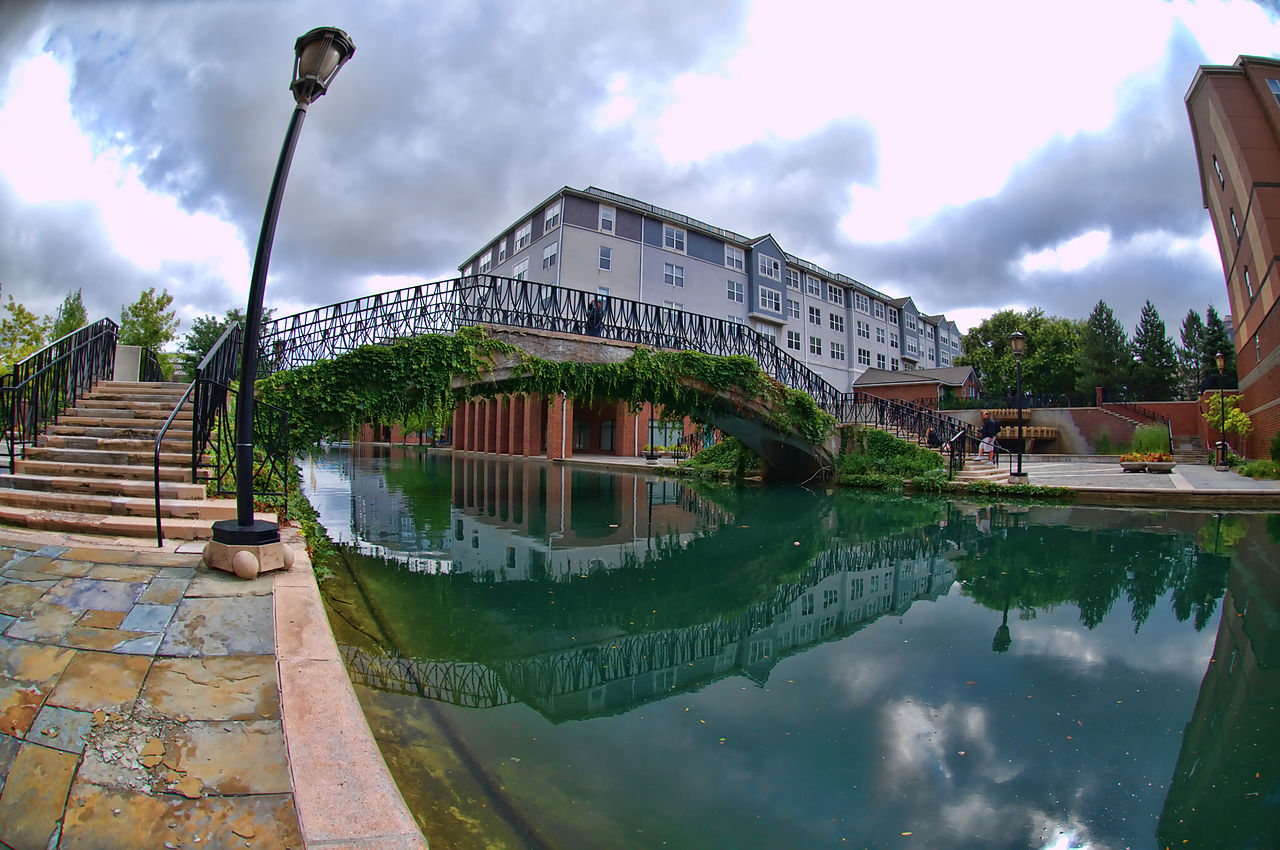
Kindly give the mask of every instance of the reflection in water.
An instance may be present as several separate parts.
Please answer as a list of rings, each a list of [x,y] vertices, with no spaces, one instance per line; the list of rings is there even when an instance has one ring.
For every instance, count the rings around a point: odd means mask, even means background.
[[[846,839],[866,844],[912,832],[921,846],[1149,845],[1159,816],[1161,842],[1207,846],[1207,836],[1243,810],[1216,792],[1229,777],[1265,812],[1279,796],[1269,774],[1274,749],[1260,733],[1219,734],[1224,725],[1261,731],[1277,705],[1257,658],[1275,630],[1275,600],[1259,587],[1275,576],[1276,551],[1261,531],[1263,518],[1052,507],[980,507],[880,495],[711,487],[527,461],[409,454],[358,458],[336,453],[314,460],[312,495],[332,536],[346,542],[325,592],[342,651],[390,762],[435,846],[656,846],[823,846]],[[1207,663],[1214,618],[1228,589],[1213,665]],[[1241,559],[1269,565],[1239,587]],[[434,765],[445,742],[457,766]],[[1227,697],[1248,686],[1257,698]]]

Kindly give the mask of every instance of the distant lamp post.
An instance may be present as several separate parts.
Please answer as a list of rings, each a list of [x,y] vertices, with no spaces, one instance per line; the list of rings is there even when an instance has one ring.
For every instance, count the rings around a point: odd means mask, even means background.
[[[1016,393],[1017,435],[1018,444],[1017,465],[1017,473],[1012,477],[1018,483],[1026,483],[1026,477],[1023,471],[1023,452],[1024,454],[1022,412],[1023,408],[1022,389],[1022,362],[1025,352],[1026,337],[1021,331],[1014,331],[1010,337],[1010,343],[1017,366]]]
[[[1216,365],[1219,373],[1219,390],[1220,410],[1219,439],[1217,447],[1215,469],[1221,469],[1226,468],[1225,419],[1224,382],[1225,356],[1222,352],[1218,352],[1215,356]]]
[[[236,416],[236,464],[237,518],[213,523],[213,543],[228,547],[259,547],[280,543],[278,524],[268,521],[255,521],[253,513],[253,460],[254,388],[258,365],[258,351],[262,320],[265,283],[274,233],[284,187],[306,110],[312,102],[324,94],[337,73],[354,52],[354,43],[344,31],[329,26],[310,30],[296,41],[293,75],[290,87],[296,102],[279,158],[268,198],[253,268],[246,312],[240,373],[241,383]],[[259,570],[277,568],[280,564],[259,563],[265,552],[246,549],[253,558],[252,564],[243,556],[233,553],[240,561],[232,571],[244,578],[252,578]],[[211,559],[208,551],[205,557],[212,565],[227,568]],[[222,560],[234,560],[224,549]]]

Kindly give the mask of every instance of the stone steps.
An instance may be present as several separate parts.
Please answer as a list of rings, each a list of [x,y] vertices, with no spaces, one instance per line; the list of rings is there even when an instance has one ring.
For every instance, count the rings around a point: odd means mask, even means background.
[[[0,504],[0,523],[17,527],[58,532],[154,539],[156,532],[154,517],[96,514],[40,509],[31,509]],[[163,520],[163,530],[166,538],[181,540],[208,539],[211,535],[211,522],[203,519],[172,518]]]
[[[11,488],[0,492],[0,502],[9,507],[52,510],[85,514],[104,514],[155,517],[155,504],[153,496],[148,497]],[[161,516],[213,520],[236,518],[236,507],[234,499],[166,499],[162,497],[160,501]]]
[[[15,473],[56,477],[118,478],[154,481],[154,471],[153,460],[143,464],[127,465],[123,464],[61,461],[20,458],[15,461]],[[186,466],[179,467],[162,463],[160,470],[160,481],[186,481],[190,479],[190,468]]]
[[[129,496],[154,498],[154,480],[150,478],[125,479],[121,478],[96,478],[80,476],[53,476],[16,473],[12,474],[0,474],[0,488],[68,493],[115,494]],[[162,499],[201,499],[205,497],[205,483],[188,483],[189,471],[182,468],[182,480],[160,480],[160,494]]]
[[[150,447],[115,450],[34,446],[27,448],[24,457],[32,460],[103,465],[155,465],[154,441]],[[161,465],[177,466],[190,463],[190,452],[162,452],[159,457]]]
[[[962,481],[987,481],[997,483],[1008,483],[1009,477],[1009,471],[1005,468],[1000,467],[985,460],[981,460],[975,457],[968,457],[962,470],[956,474],[955,480]]]

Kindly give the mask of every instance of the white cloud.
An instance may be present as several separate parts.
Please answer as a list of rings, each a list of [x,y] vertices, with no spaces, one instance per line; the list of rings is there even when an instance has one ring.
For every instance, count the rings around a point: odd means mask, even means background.
[[[1093,230],[1051,248],[1023,256],[1019,262],[1023,275],[1046,270],[1054,270],[1066,272],[1078,270],[1104,255],[1110,245],[1111,237],[1108,231]]]

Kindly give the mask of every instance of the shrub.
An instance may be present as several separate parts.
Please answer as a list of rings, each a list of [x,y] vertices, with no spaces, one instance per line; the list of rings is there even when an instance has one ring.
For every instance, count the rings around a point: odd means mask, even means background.
[[[1280,431],[1278,431],[1272,438],[1270,442],[1270,455],[1272,460],[1280,464]]]
[[[1152,452],[1171,453],[1171,448],[1168,427],[1160,425],[1145,425],[1137,428],[1134,433],[1131,446],[1133,452],[1148,453]]]
[[[913,477],[944,466],[943,458],[937,453],[900,439],[890,434],[871,428],[854,428],[846,434],[845,449],[837,461],[840,481],[847,484],[851,477],[874,475],[892,476],[900,479]]]
[[[733,472],[740,477],[759,471],[761,464],[759,456],[735,437],[726,438],[700,451],[688,460],[681,463],[681,467],[697,474],[725,471]]]
[[[1274,460],[1251,460],[1241,464],[1237,470],[1241,475],[1257,479],[1280,479],[1280,463]]]
[[[1123,451],[1124,446],[1113,443],[1110,435],[1106,433],[1102,433],[1096,439],[1094,445],[1095,453],[1101,455],[1117,454]]]

